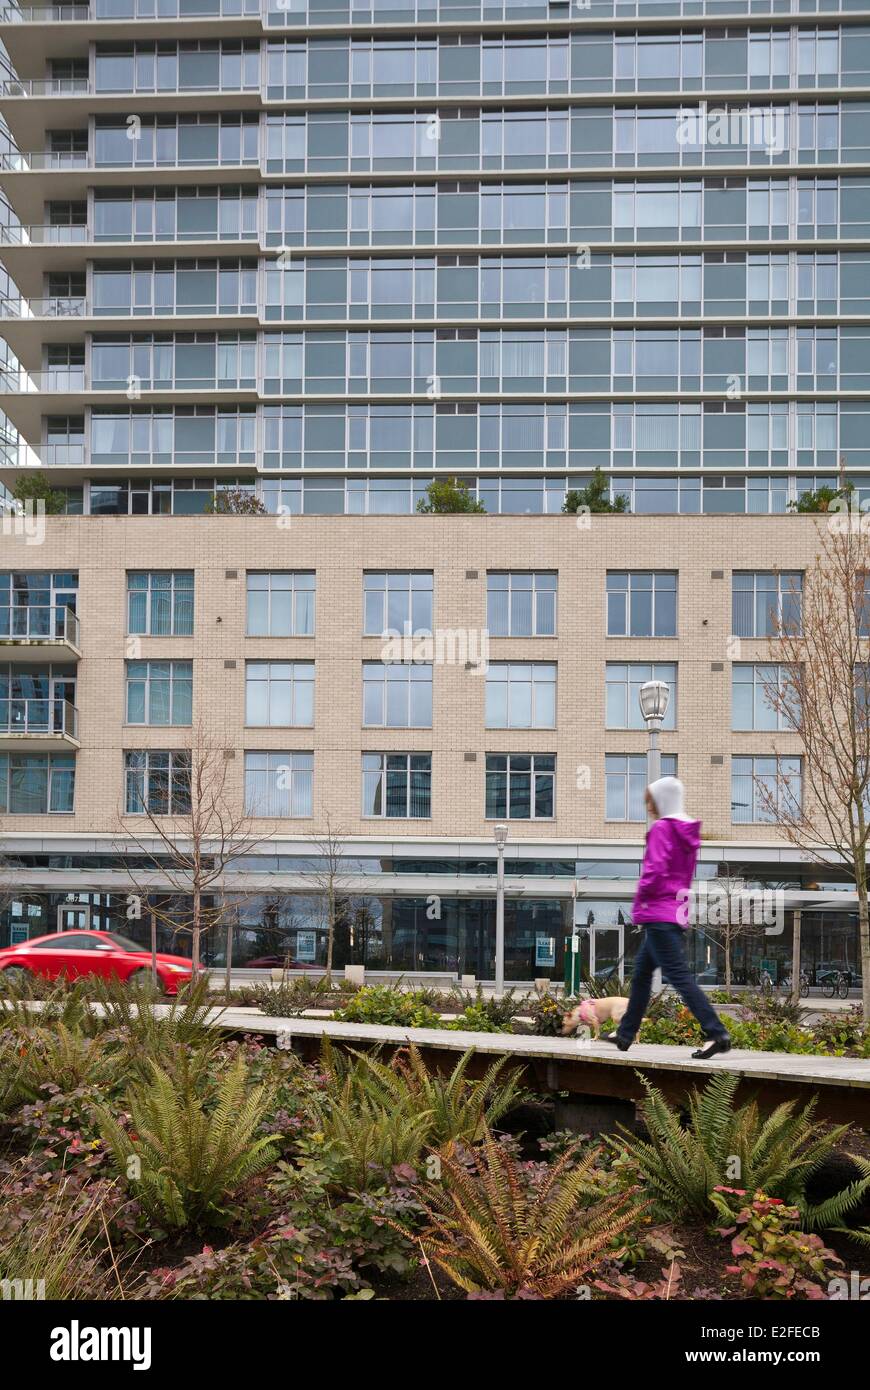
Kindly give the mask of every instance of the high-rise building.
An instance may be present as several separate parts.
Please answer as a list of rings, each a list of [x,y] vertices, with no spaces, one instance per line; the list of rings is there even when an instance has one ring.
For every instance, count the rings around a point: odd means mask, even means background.
[[[327,0],[95,0],[89,5],[2,9],[0,211],[3,450],[0,482],[11,492],[50,486],[47,518],[5,519],[0,537],[0,849],[14,869],[15,896],[0,906],[0,941],[88,922],[140,931],[124,893],[146,860],[150,812],[183,827],[197,734],[227,741],[227,797],[250,812],[256,843],[222,883],[240,909],[238,960],[322,959],[323,930],[312,871],[327,813],[347,843],[345,957],[388,968],[493,974],[495,824],[508,824],[507,967],[513,979],[559,973],[576,884],[592,969],[631,953],[630,894],[642,847],[646,740],[637,689],[650,678],[671,686],[662,760],[684,776],[707,830],[701,874],[802,889],[809,960],[856,964],[856,934],[837,871],[823,884],[771,825],[759,785],[800,796],[800,744],[767,707],[771,615],[799,602],[801,575],[815,553],[814,521],[786,513],[801,494],[853,482],[856,502],[870,497],[870,7],[798,0],[572,0],[361,7]],[[462,482],[490,516],[417,516],[433,480]],[[587,488],[597,471],[629,516],[560,517],[566,494]],[[788,932],[742,943],[744,973],[787,970]],[[722,952],[701,933],[696,964],[715,980]]]

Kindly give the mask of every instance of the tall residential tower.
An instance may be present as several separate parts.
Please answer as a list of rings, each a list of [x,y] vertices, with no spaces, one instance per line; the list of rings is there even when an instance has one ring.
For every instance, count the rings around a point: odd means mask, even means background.
[[[1,259],[9,280],[0,311],[4,487],[50,487],[49,516],[5,520],[0,535],[0,846],[15,893],[0,896],[0,943],[86,922],[139,932],[125,899],[154,842],[146,809],[183,829],[195,742],[203,734],[226,741],[227,797],[250,814],[255,846],[225,877],[244,928],[238,959],[320,961],[325,937],[311,869],[327,814],[346,840],[344,957],[383,967],[493,974],[495,824],[508,825],[507,968],[513,979],[558,974],[575,890],[592,967],[633,949],[626,922],[642,841],[646,738],[636,692],[651,677],[672,688],[662,756],[685,777],[706,830],[702,874],[800,889],[810,959],[855,962],[856,933],[836,871],[823,881],[776,832],[758,788],[801,796],[800,744],[765,700],[776,620],[800,602],[801,577],[817,551],[816,521],[786,513],[801,493],[853,481],[856,501],[870,498],[870,8],[803,0],[609,0],[411,5],[260,0],[96,0],[90,5],[2,9]],[[463,480],[489,516],[418,516],[430,483]],[[586,487],[599,468],[628,515],[560,516],[567,493]],[[743,970],[786,970],[788,934],[747,944]],[[698,967],[717,979],[722,953],[701,934]]]

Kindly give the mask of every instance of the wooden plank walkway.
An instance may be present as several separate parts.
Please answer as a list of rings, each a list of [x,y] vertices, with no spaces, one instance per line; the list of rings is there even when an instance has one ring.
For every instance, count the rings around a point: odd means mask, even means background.
[[[804,1103],[817,1093],[820,1115],[856,1122],[870,1130],[870,1060],[802,1055],[733,1049],[729,1054],[706,1062],[693,1060],[688,1047],[635,1044],[626,1054],[609,1044],[587,1040],[349,1023],[324,1018],[267,1016],[255,1009],[228,1007],[216,1021],[221,1028],[276,1037],[284,1045],[307,1056],[315,1056],[324,1035],[340,1045],[399,1048],[413,1041],[429,1059],[444,1066],[450,1054],[460,1054],[473,1047],[480,1063],[487,1065],[499,1054],[516,1060],[540,1089],[635,1101],[642,1093],[639,1071],[671,1097],[679,1097],[717,1071],[727,1070],[741,1077],[741,1099],[753,1096],[767,1105],[794,1098]]]

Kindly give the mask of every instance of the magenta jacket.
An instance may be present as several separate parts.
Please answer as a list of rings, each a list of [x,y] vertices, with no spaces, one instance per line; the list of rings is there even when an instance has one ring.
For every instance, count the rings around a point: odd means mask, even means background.
[[[648,831],[642,869],[633,904],[633,922],[638,923],[668,923],[688,926],[688,902],[685,891],[690,888],[694,873],[700,841],[701,821],[665,817],[653,822]]]

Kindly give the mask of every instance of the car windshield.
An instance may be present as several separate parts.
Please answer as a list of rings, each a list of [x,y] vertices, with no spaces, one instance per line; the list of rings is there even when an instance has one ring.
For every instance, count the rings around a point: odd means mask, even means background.
[[[141,952],[146,948],[115,932],[106,932],[105,935],[117,948],[127,952]]]

